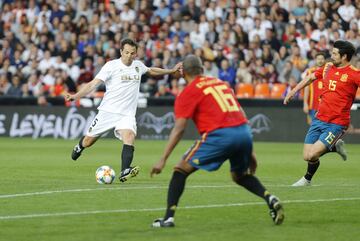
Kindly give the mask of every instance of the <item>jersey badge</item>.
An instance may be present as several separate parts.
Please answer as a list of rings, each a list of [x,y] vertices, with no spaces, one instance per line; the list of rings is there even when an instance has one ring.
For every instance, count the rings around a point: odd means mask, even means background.
[[[341,75],[340,81],[345,82],[347,82],[348,75],[346,74],[342,74],[342,77]]]

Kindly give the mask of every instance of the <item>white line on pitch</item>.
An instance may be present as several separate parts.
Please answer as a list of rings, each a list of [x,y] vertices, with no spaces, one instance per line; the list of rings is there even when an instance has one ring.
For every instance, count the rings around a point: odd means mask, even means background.
[[[147,208],[145,209],[129,209],[107,210],[81,211],[77,212],[48,213],[44,213],[20,215],[0,216],[0,220],[24,219],[31,218],[51,217],[64,216],[71,216],[88,215],[97,214],[118,213],[141,212],[164,211],[166,208]],[[239,206],[245,206],[262,205],[266,204],[263,202],[249,202],[245,203],[240,203],[220,204],[188,206],[180,207],[177,209],[193,209],[214,208],[232,207]],[[360,200],[360,197],[350,197],[348,198],[342,198],[324,199],[302,200],[286,200],[282,203],[292,204],[290,203],[307,203],[328,202],[345,201],[349,201]]]
[[[98,191],[117,190],[134,190],[157,189],[165,189],[169,187],[167,186],[131,186],[127,187],[118,187],[98,188],[94,188],[72,189],[58,190],[48,191],[44,191],[24,193],[10,194],[6,194],[0,195],[0,199],[12,198],[21,197],[31,196],[46,195],[61,193],[84,192]],[[238,186],[234,184],[232,185],[190,185],[185,187],[188,189],[215,188],[213,189],[220,188],[238,188]],[[337,185],[333,185],[330,187],[351,187],[356,186],[358,185],[344,184],[339,184]],[[281,184],[271,185],[265,185],[268,187],[289,187],[294,188],[289,185]],[[317,187],[324,186],[326,185],[317,184],[319,185],[312,185],[312,187]]]
[[[60,193],[82,192],[100,191],[115,190],[130,190],[157,189],[165,189],[169,187],[167,186],[130,186],[128,187],[119,187],[97,188],[92,188],[76,189],[60,190],[46,191],[36,192],[26,193],[10,194],[0,195],[0,199],[6,198],[10,198],[27,196],[44,195]],[[213,185],[215,186],[207,185],[192,185],[194,186],[189,186],[186,188],[217,188],[236,187],[238,186],[232,185]]]

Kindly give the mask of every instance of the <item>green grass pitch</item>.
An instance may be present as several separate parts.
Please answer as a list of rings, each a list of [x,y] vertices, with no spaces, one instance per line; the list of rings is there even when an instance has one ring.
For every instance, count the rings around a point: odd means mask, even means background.
[[[111,165],[118,173],[120,164],[121,142],[114,139],[102,139],[84,153],[76,163],[70,159],[71,150],[76,141],[47,139],[40,140],[0,138],[0,155],[1,173],[0,196],[0,240],[28,241],[101,240],[147,241],[154,240],[212,240],[216,241],[229,240],[268,240],[272,241],[355,240],[360,236],[360,152],[359,145],[347,145],[349,159],[344,163],[336,153],[331,153],[321,158],[321,165],[311,187],[293,188],[289,186],[304,174],[306,165],[302,158],[302,143],[254,143],[259,163],[257,175],[269,191],[277,195],[284,203],[286,217],[282,226],[274,226],[262,200],[234,184],[230,179],[228,162],[219,171],[210,173],[202,171],[197,172],[189,178],[175,218],[176,224],[175,229],[154,229],[149,226],[154,219],[163,215],[166,201],[167,189],[173,166],[192,142],[184,141],[179,144],[170,158],[164,172],[154,178],[149,177],[150,168],[160,156],[165,145],[164,141],[136,141],[134,164],[141,165],[141,173],[135,178],[121,185],[118,179],[111,185],[101,185],[96,183],[94,175],[96,168],[102,165]]]

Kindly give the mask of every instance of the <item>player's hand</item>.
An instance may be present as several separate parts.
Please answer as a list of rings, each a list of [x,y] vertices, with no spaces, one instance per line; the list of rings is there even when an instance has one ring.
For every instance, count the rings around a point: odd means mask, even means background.
[[[249,169],[249,173],[252,175],[254,175],[256,171],[257,167],[257,161],[256,157],[254,153],[252,153],[250,161]]]
[[[75,96],[76,95],[72,95],[67,92],[66,91],[63,95],[66,101],[74,101],[76,99]]]
[[[160,159],[152,168],[151,173],[150,171],[150,175],[152,178],[154,174],[160,174],[163,169],[165,166],[165,161],[164,159]]]
[[[293,94],[291,90],[286,96],[284,99],[283,104],[286,105],[288,104],[293,97],[294,94]]]
[[[182,77],[183,71],[183,66],[181,61],[180,63],[176,64],[173,69],[174,73],[178,72]]]

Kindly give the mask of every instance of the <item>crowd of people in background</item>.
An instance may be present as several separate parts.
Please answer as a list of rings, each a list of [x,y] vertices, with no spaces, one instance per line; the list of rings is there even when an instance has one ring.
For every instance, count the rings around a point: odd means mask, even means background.
[[[313,66],[316,53],[321,50],[329,56],[330,47],[335,40],[344,39],[350,41],[360,52],[360,8],[360,0],[226,0],[102,0],[96,1],[90,0],[67,1],[63,0],[0,0],[0,96],[33,97],[61,96],[64,91],[75,92],[85,83],[91,81],[106,61],[120,57],[120,40],[126,37],[132,38],[139,43],[138,58],[148,66],[171,68],[191,52],[203,60],[206,75],[211,75],[225,81],[235,90],[239,83],[250,83],[255,85],[259,83],[282,83],[293,86],[300,81],[306,68]],[[155,79],[147,76],[143,76],[140,91],[147,96],[176,96],[186,82],[181,78],[172,75]],[[360,67],[360,62],[354,57],[354,67]],[[106,91],[103,85],[99,87],[98,92]]]

